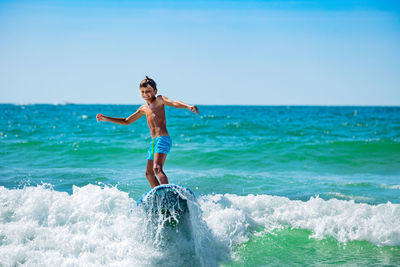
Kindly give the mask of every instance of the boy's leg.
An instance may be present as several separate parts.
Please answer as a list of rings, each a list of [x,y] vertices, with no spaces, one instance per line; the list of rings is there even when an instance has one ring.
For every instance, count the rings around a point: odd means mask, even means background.
[[[153,161],[151,160],[147,160],[146,173],[145,172],[146,177],[148,180],[152,188],[153,188],[159,185],[160,184],[158,180],[156,179],[155,174],[153,170]]]
[[[154,156],[154,161],[153,166],[154,172],[161,184],[168,184],[168,179],[163,170],[163,166],[165,162],[167,155],[168,154],[160,153],[155,153]]]

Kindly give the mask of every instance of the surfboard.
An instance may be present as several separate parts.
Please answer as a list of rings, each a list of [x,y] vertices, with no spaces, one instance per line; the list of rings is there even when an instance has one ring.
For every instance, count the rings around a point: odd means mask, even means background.
[[[137,206],[143,206],[147,212],[151,212],[153,214],[163,214],[168,217],[172,215],[175,219],[179,219],[179,217],[189,212],[187,200],[194,200],[195,196],[193,192],[189,189],[180,185],[172,184],[162,184],[152,189],[143,195],[137,202]]]

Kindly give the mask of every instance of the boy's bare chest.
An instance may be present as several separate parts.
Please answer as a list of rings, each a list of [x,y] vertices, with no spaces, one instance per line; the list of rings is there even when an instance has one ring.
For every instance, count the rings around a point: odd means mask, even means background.
[[[155,120],[156,121],[161,120],[165,120],[165,114],[164,107],[162,106],[154,107],[146,107],[145,110],[145,115],[147,119],[147,120],[151,121]]]

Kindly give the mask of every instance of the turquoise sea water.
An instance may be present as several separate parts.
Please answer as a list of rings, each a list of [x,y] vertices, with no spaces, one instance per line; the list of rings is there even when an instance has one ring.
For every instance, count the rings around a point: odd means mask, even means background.
[[[348,265],[400,265],[400,107],[224,106],[200,106],[200,112],[197,116],[187,110],[167,108],[167,122],[173,145],[165,165],[165,171],[170,181],[191,188],[198,198],[195,214],[199,224],[183,231],[184,235],[165,233],[158,242],[144,231],[141,215],[132,211],[133,203],[150,187],[144,175],[147,151],[151,139],[145,117],[128,126],[96,121],[95,114],[100,113],[116,117],[126,117],[135,111],[139,106],[119,105],[21,105],[1,104],[0,109],[0,254],[5,256],[0,259],[0,265],[13,266],[19,263],[46,265],[62,264],[81,265],[208,265],[238,266],[343,264]]]

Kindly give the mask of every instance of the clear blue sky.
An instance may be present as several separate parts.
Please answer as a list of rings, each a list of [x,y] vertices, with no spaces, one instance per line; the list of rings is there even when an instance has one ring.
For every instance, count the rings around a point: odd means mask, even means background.
[[[320,105],[400,105],[400,5],[400,1],[357,1],[353,0],[331,1],[102,1],[0,1],[0,103],[95,103],[136,104],[144,102],[139,96],[138,85],[146,74],[155,79],[159,86],[159,93],[175,99],[197,104]]]

